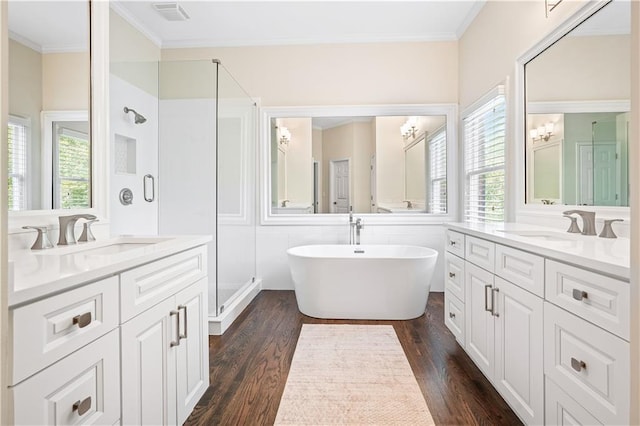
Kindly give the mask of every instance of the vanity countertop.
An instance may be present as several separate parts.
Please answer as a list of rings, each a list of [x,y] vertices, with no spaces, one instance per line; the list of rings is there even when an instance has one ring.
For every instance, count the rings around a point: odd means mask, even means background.
[[[213,239],[210,235],[193,236],[119,237],[44,250],[17,250],[9,254],[10,275],[8,297],[9,308],[15,307],[124,271],[207,243]]]
[[[473,236],[527,251],[574,265],[629,281],[630,277],[630,240],[626,238],[611,239],[564,232],[557,229],[520,223],[447,223],[444,227]]]

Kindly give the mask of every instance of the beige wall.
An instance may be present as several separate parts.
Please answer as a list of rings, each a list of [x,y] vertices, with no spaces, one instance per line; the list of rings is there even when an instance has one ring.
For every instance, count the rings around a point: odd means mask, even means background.
[[[313,160],[317,161],[319,166],[319,171],[318,169],[319,177],[318,212],[323,212],[324,204],[324,194],[327,190],[323,183],[323,173],[322,169],[323,161],[323,142],[323,134],[322,130],[317,128],[312,128],[312,152]]]
[[[286,127],[291,132],[291,139],[286,148],[286,195],[288,200],[293,204],[298,204],[311,205],[313,200],[312,183],[313,183],[312,164],[312,135],[311,118],[287,118],[279,120],[278,125]]]
[[[630,263],[631,275],[631,324],[630,337],[631,355],[630,366],[631,384],[630,401],[640,401],[640,308],[640,263],[635,261]],[[640,51],[640,2],[631,2],[631,16],[632,24],[631,43],[632,51],[637,53],[632,55],[631,70],[631,101],[630,124],[630,140],[637,142],[640,138],[640,55],[636,54]],[[631,213],[630,217],[632,224],[630,238],[630,259],[640,259],[640,228],[638,224],[640,220],[640,175],[640,167],[630,167],[630,201]],[[632,142],[629,146],[629,163],[636,165],[640,163],[640,145]],[[631,404],[630,424],[640,424],[640,403]]]
[[[373,134],[369,122],[355,122],[353,125],[353,157],[352,170],[353,176],[352,180],[353,184],[353,196],[352,201],[354,208],[354,212],[363,213],[371,212],[371,196],[370,173],[370,159],[374,152],[372,145]]]
[[[529,49],[584,4],[585,0],[566,1],[559,5],[551,14],[549,18],[545,18],[544,1],[488,1],[468,28],[459,41],[459,103],[462,110],[508,77],[513,75],[517,58]]]
[[[51,53],[42,55],[42,85],[43,89],[42,96],[42,110],[88,110],[90,97],[90,85],[89,81],[90,75],[89,53]]]
[[[252,97],[260,98],[262,106],[378,104],[456,102],[458,98],[458,42],[422,42],[418,43],[383,43],[327,45],[241,47],[176,49],[162,49],[162,60],[207,59],[220,59],[223,64]]]
[[[405,177],[404,158],[404,141],[399,130],[406,120],[406,117],[376,117],[376,134],[375,134],[376,146],[377,197],[376,197],[378,204],[393,203],[401,203],[404,199],[404,181]]]
[[[110,10],[109,26],[110,58],[110,72],[128,82],[157,97],[158,84],[157,73],[158,62],[160,58],[160,48],[121,17],[114,11]]]
[[[625,100],[630,98],[630,35],[603,35],[595,36],[565,37],[529,63],[526,68],[527,101],[535,101]]]

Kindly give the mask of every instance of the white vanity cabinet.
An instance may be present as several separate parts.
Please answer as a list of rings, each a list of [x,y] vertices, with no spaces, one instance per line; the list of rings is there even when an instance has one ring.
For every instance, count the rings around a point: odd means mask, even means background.
[[[133,260],[131,255],[115,257],[114,265],[107,264],[106,269],[87,271],[93,277],[102,277],[85,283],[78,277],[64,278],[58,281],[63,285],[76,278],[73,288],[51,293],[42,292],[40,296],[10,306],[11,353],[13,358],[9,390],[12,402],[13,424],[22,425],[104,424],[175,425],[185,421],[209,385],[207,309],[207,256],[205,243],[209,238],[184,237],[178,247],[158,246],[159,253],[150,255],[148,250],[139,250],[140,260]],[[48,258],[55,265],[56,254],[45,254]],[[84,258],[79,254],[76,263],[80,265]]]
[[[115,424],[120,417],[120,351],[118,329],[118,277],[109,277],[66,292],[11,309],[9,314],[11,322],[13,365],[10,390],[13,400],[13,423],[18,425]]]
[[[135,306],[147,306],[149,298],[155,300],[154,304],[123,323],[121,343],[123,360],[122,369],[122,420],[124,424],[159,425],[183,424],[209,385],[208,354],[206,252],[203,247],[181,253],[175,256],[145,265],[122,274],[122,281],[130,287],[128,291],[121,292],[122,304],[131,308],[122,310],[123,318],[127,318],[129,312],[136,312]]]
[[[556,259],[540,242],[526,244],[503,237],[504,231],[489,233],[485,240],[484,233],[472,230],[466,235],[464,226],[447,230],[445,265],[445,323],[471,358],[522,420],[527,424],[565,425],[628,424],[630,404],[629,282],[588,270],[590,261],[575,257],[575,264],[584,263],[584,268],[564,263],[572,261],[562,251]],[[447,318],[447,311],[452,311],[457,306],[464,306],[465,326],[461,328]],[[456,281],[451,275],[461,269],[465,272],[463,282]],[[594,239],[580,241],[584,244],[607,244]],[[464,255],[459,249],[461,242],[465,246]],[[538,243],[543,256],[536,254]],[[458,289],[462,283],[465,291]]]
[[[542,424],[544,420],[543,344],[543,299],[529,291],[530,282],[535,281],[538,288],[542,288],[542,277],[530,265],[542,263],[543,259],[531,254],[499,245],[493,242],[464,234],[464,281],[464,298],[461,302],[455,291],[445,291],[445,309],[453,302],[463,304],[465,312],[464,336],[459,337],[449,323],[445,311],[445,322],[467,353],[524,422],[528,424]],[[449,265],[449,256],[453,255],[449,252],[446,257],[445,282],[450,279],[447,268],[456,268]]]

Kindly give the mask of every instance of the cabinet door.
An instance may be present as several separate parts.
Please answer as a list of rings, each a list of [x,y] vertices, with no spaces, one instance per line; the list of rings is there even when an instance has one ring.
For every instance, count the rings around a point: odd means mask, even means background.
[[[122,376],[122,423],[142,425],[176,425],[176,392],[175,349],[170,346],[172,341],[177,341],[177,315],[170,315],[175,309],[175,298],[171,297],[132,319],[121,326]]]
[[[496,350],[494,382],[497,389],[525,424],[543,424],[544,411],[543,320],[543,300],[511,283],[496,276],[495,281],[497,300],[495,309],[496,317]]]
[[[196,404],[208,387],[209,383],[208,348],[208,328],[207,291],[206,293],[207,280],[204,278],[176,295],[176,301],[177,309],[180,313],[180,344],[175,347],[177,360],[177,406],[178,424],[182,424],[193,410]]]
[[[494,317],[487,309],[491,308],[492,302],[491,298],[494,279],[493,274],[470,263],[465,261],[465,330],[466,350],[468,354],[489,380],[493,379],[495,333],[494,328]]]

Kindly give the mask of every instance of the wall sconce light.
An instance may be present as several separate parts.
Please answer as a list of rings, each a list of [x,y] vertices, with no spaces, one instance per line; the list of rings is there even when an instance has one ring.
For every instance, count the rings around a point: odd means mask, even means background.
[[[546,18],[548,18],[550,13],[564,0],[545,0],[545,14]]]
[[[280,127],[280,136],[279,143],[282,145],[288,145],[291,139],[291,134],[289,130],[285,127]]]
[[[405,123],[400,127],[401,134],[404,140],[411,138],[416,138],[416,132],[418,131],[417,126],[417,117],[409,117]]]
[[[530,130],[530,136],[533,141],[540,140],[548,141],[553,134],[554,126],[554,122],[549,122],[542,126]]]

